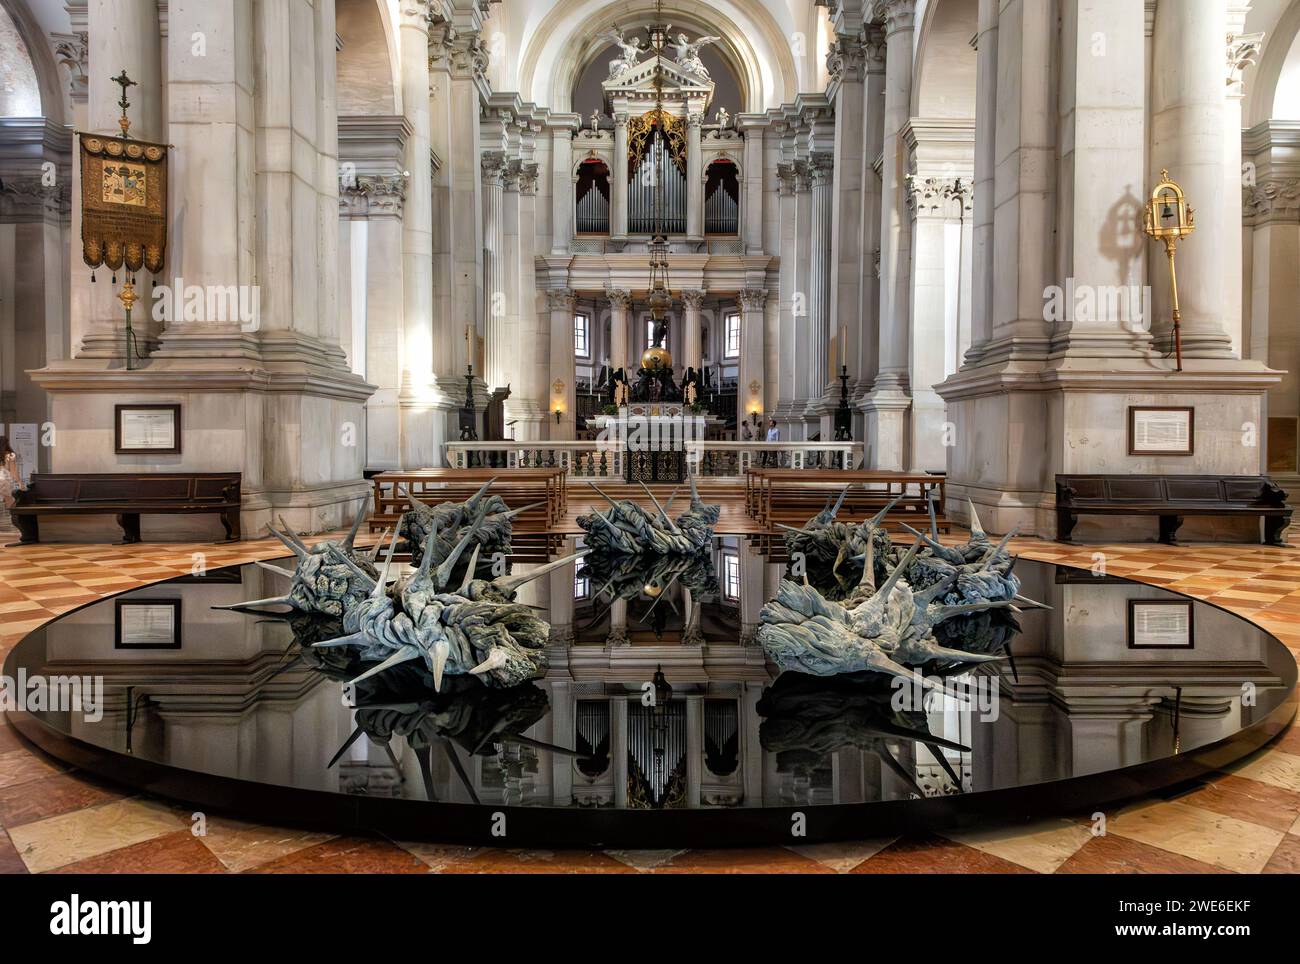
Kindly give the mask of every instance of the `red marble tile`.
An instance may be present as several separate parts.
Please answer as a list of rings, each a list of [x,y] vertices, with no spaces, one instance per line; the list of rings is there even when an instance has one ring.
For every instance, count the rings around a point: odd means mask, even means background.
[[[347,837],[331,840],[286,856],[254,869],[247,873],[401,873],[416,874],[429,872],[428,866],[406,851],[387,841],[367,838]]]
[[[0,874],[24,874],[28,873],[26,866],[6,833],[0,829]]]
[[[225,869],[218,859],[188,830],[182,830],[63,866],[51,872],[59,874],[225,873]]]
[[[1300,874],[1300,835],[1287,834],[1281,842],[1264,868],[1263,873],[1272,874]]]
[[[673,858],[665,864],[653,868],[652,872],[657,874],[688,873],[822,874],[835,873],[832,869],[812,859],[784,849],[775,847],[731,850],[723,849],[690,850]]]
[[[897,841],[855,868],[852,873],[882,874],[887,873],[959,873],[1026,874],[1034,872],[1022,866],[953,841],[932,834]]]
[[[0,826],[11,827],[124,798],[124,794],[86,776],[70,774],[60,774],[0,789]]]
[[[455,859],[440,867],[439,872],[445,874],[468,873],[504,873],[508,874],[553,873],[636,873],[635,869],[597,851],[571,850],[548,851],[536,850],[483,850],[465,859]]]
[[[1056,870],[1060,874],[1114,874],[1159,873],[1196,874],[1209,873],[1229,873],[1221,868],[1116,835],[1112,834],[1092,838]]]

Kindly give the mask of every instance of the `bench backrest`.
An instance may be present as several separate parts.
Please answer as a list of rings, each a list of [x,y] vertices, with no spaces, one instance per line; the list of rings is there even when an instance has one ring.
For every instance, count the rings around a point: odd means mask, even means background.
[[[1153,475],[1056,475],[1057,505],[1119,504],[1128,503],[1198,504],[1228,506],[1282,506],[1287,494],[1266,476]]]
[[[206,503],[219,504],[240,503],[242,473],[202,473],[70,474],[33,474],[24,502],[29,505],[54,504],[90,505],[95,504],[168,503]]]

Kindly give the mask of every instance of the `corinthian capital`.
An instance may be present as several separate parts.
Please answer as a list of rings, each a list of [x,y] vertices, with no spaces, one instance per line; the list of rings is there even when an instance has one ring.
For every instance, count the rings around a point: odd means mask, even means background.
[[[766,290],[761,288],[743,288],[738,293],[738,297],[742,310],[746,312],[755,311],[760,311],[764,309],[768,294]]]
[[[1244,97],[1243,71],[1248,67],[1256,63],[1265,36],[1263,32],[1245,34],[1229,34],[1227,40],[1227,71],[1228,96]]]
[[[623,309],[630,309],[632,306],[632,296],[630,292],[625,289],[615,288],[606,288],[606,294],[612,308]]]
[[[899,31],[911,31],[914,26],[915,0],[878,0],[877,9],[885,25],[885,35],[889,36]]]
[[[681,292],[684,307],[689,310],[699,310],[702,306],[706,295],[705,291],[697,289],[686,289]]]
[[[576,299],[576,292],[570,288],[560,288],[558,289],[548,289],[546,293],[549,310],[571,313],[575,307]]]

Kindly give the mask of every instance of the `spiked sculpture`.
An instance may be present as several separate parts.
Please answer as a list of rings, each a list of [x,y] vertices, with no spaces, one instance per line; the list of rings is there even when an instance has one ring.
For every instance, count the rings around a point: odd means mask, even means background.
[[[649,488],[642,483],[643,489],[656,508],[653,514],[631,500],[615,501],[593,484],[592,488],[611,505],[605,514],[595,510],[578,517],[577,524],[587,532],[586,544],[600,553],[632,555],[651,553],[660,555],[675,554],[697,554],[709,550],[713,540],[713,527],[720,516],[720,506],[706,505],[700,500],[695,480],[690,477],[691,499],[690,508],[674,521],[668,513],[676,494],[669,498],[668,507],[661,506]]]
[[[677,605],[670,595],[674,583],[690,593],[685,602],[687,611],[683,617],[685,633],[689,635],[698,622],[700,601],[717,593],[717,583],[711,556],[707,552],[691,555],[646,553],[634,555],[617,554],[608,552],[593,552],[584,560],[584,572],[598,589],[593,593],[593,600],[599,602],[609,599],[609,605],[595,615],[590,625],[598,623],[617,600],[633,600],[646,596],[652,600],[639,619],[648,623],[660,638],[666,630],[667,609],[678,612]],[[659,607],[665,600],[668,607]]]
[[[444,690],[430,696],[427,678],[414,664],[407,663],[372,677],[358,685],[355,698],[356,728],[327,764],[332,768],[363,733],[373,743],[384,747],[397,770],[401,769],[390,743],[394,736],[403,737],[416,755],[428,800],[437,800],[432,773],[433,746],[440,745],[472,801],[480,802],[455,744],[459,744],[469,756],[490,754],[499,746],[515,744],[577,757],[576,751],[526,737],[524,732],[544,717],[549,705],[546,691],[529,682],[507,688],[485,688],[464,677],[451,679]]]
[[[425,547],[431,545],[435,553],[434,563],[439,564],[448,556],[460,539],[465,527],[474,525],[480,570],[475,576],[490,577],[494,557],[511,554],[512,520],[524,512],[544,503],[538,503],[511,510],[500,496],[486,494],[494,479],[488,480],[471,498],[463,502],[444,502],[433,505],[423,502],[408,490],[407,497],[412,507],[401,516],[398,529],[410,552],[412,564],[418,566],[422,563]],[[463,569],[455,573],[456,578],[464,578]]]
[[[546,667],[546,645],[551,627],[528,606],[514,602],[517,588],[586,554],[581,552],[547,564],[529,573],[486,580],[473,578],[480,546],[476,545],[460,586],[453,586],[451,576],[463,552],[479,538],[479,518],[471,523],[446,558],[434,569],[432,545],[438,533],[431,530],[419,568],[390,592],[387,583],[398,536],[395,532],[382,575],[368,585],[368,594],[344,613],[343,636],[313,644],[319,648],[356,646],[363,661],[379,661],[351,682],[356,683],[408,661],[421,659],[431,671],[435,689],[440,689],[444,673],[479,676],[485,684],[507,688],[541,675]]]
[[[270,530],[298,559],[296,567],[292,572],[269,563],[258,562],[258,566],[291,580],[289,588],[285,594],[217,608],[228,609],[251,609],[285,604],[301,612],[340,616],[364,599],[375,579],[374,555],[356,550],[355,541],[360,526],[366,514],[366,505],[363,501],[347,537],[342,541],[324,540],[309,548],[281,518],[283,533],[270,526]]]
[[[928,536],[906,526],[907,530],[925,543],[926,549],[910,566],[907,575],[909,583],[915,588],[926,588],[946,579],[951,587],[941,601],[955,604],[982,601],[1011,601],[1024,606],[1037,607],[1043,606],[1019,594],[1020,580],[1013,572],[1015,558],[1006,551],[1006,546],[1016,533],[1014,528],[995,546],[983,530],[973,504],[969,503],[971,537],[966,544],[955,546],[942,546],[938,541],[932,515],[931,531]]]
[[[969,748],[932,734],[924,710],[895,708],[893,699],[894,691],[887,677],[872,672],[824,679],[799,673],[785,673],[765,690],[755,709],[763,719],[759,729],[759,742],[765,750],[778,754],[778,766],[820,763],[826,755],[842,748],[854,748],[873,753],[920,797],[925,795],[912,773],[902,766],[889,747],[891,741],[911,740],[926,746],[960,793],[961,780],[942,751],[969,752]]]
[[[938,602],[953,582],[950,576],[915,594],[904,578],[923,545],[919,539],[877,588],[874,580],[874,543],[867,541],[862,581],[843,603],[829,600],[807,583],[801,586],[789,580],[782,580],[777,598],[767,603],[761,611],[758,638],[768,657],[783,669],[823,676],[870,670],[912,679],[910,668],[934,662],[940,665],[982,662],[1002,657],[967,652],[942,646],[934,639],[933,628],[944,620],[963,614],[1012,605],[1007,601],[983,601],[947,606]]]
[[[849,490],[846,485],[833,505],[828,497],[826,507],[800,528],[777,524],[784,531],[784,539],[787,551],[792,560],[801,556],[808,581],[828,599],[842,600],[852,593],[862,580],[862,566],[867,540],[873,541],[876,570],[872,576],[879,581],[887,575],[886,563],[892,548],[890,537],[881,523],[901,496],[894,499],[872,518],[858,525],[838,522],[835,518]]]

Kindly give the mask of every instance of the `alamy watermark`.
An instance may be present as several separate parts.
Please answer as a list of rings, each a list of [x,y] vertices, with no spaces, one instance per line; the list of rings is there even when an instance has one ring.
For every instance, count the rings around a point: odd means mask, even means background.
[[[19,668],[16,678],[0,674],[0,711],[9,712],[18,711],[36,713],[54,712],[81,713],[86,722],[95,723],[102,720],[104,712],[104,681],[102,676],[45,676],[37,674],[28,675],[26,668]]]

